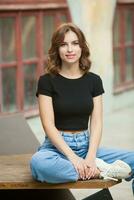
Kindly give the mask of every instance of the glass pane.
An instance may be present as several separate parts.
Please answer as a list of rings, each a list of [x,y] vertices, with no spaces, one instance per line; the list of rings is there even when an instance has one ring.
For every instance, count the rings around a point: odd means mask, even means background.
[[[131,42],[133,39],[133,34],[132,25],[133,27],[132,20],[132,11],[130,10],[126,10],[125,15],[125,38],[126,42]]]
[[[29,65],[25,65],[24,68],[24,98],[25,96],[24,103],[24,107],[26,108],[30,108],[35,106],[37,102],[36,101],[36,95],[35,97],[36,91],[36,64],[33,64]]]
[[[54,31],[54,17],[52,16],[44,16],[43,19],[43,36],[44,40],[43,44],[44,46],[44,50],[45,54],[48,54],[48,50],[50,46],[51,37]]]
[[[61,15],[61,21],[63,22],[67,22],[67,19],[66,15]]]
[[[133,67],[134,69],[133,62],[133,49],[131,48],[127,48],[126,51],[126,80],[129,81],[133,80]]]
[[[117,85],[121,82],[120,77],[120,72],[119,59],[119,52],[118,51],[114,51],[114,85]]]
[[[113,33],[113,35],[114,45],[118,45],[120,41],[119,34],[119,14],[117,10],[115,14],[114,25],[113,30],[114,28]]]
[[[15,49],[15,19],[12,17],[8,17],[4,18],[0,18],[0,62],[7,62],[16,60]]]
[[[31,58],[36,57],[36,44],[35,46],[36,41],[35,36],[35,24],[36,20],[34,16],[26,16],[22,18],[22,49],[23,59]]]
[[[2,112],[12,112],[16,111],[16,68],[14,67],[10,68],[3,68],[2,71]]]

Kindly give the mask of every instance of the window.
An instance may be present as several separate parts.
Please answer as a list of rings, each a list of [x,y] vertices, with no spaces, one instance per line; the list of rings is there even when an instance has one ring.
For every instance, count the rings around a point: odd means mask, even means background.
[[[123,91],[134,87],[134,4],[130,3],[132,4],[117,4],[117,6],[115,14],[114,24],[113,31],[114,59],[114,89],[115,93]]]
[[[70,21],[70,17],[69,13],[68,8],[64,6],[65,7],[57,7],[54,9],[44,9],[35,10],[37,9],[31,11],[27,9],[25,10],[8,11],[0,12],[0,114],[15,112],[25,112],[26,116],[30,116],[38,113],[37,104],[37,100],[35,96],[37,79],[43,71],[47,54],[48,49],[50,44],[50,39],[53,32],[56,27],[62,22]]]

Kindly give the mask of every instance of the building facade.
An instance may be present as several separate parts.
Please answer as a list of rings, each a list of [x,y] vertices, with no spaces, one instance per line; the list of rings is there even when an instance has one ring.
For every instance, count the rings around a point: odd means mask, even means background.
[[[75,23],[80,26],[85,33],[90,48],[92,65],[91,70],[97,73],[102,77],[104,85],[105,92],[104,99],[104,111],[107,113],[112,112],[115,110],[121,109],[128,106],[134,106],[134,0],[118,0],[120,1],[112,0],[107,1],[103,0],[84,0],[84,2],[81,0],[74,1],[68,0],[69,5],[71,12],[72,18]]]
[[[18,112],[23,112],[27,117],[30,116],[38,115],[38,111],[37,100],[35,96],[37,82],[38,78],[43,72],[47,56],[47,52],[49,48],[51,35],[57,26],[61,23],[71,21],[78,25],[82,29],[86,36],[89,46],[91,55],[90,56],[92,63],[91,71],[99,74],[102,78],[105,90],[104,101],[104,111],[107,113],[112,112],[117,109],[121,109],[127,106],[134,105],[134,1],[122,0],[118,1],[114,0],[104,1],[106,0],[66,0],[5,0],[1,0],[0,3],[0,115]]]
[[[56,27],[62,22],[71,21],[70,14],[66,0],[2,0],[0,2],[0,115],[13,113],[18,112],[23,112],[27,116],[33,116],[38,114],[37,100],[35,96],[36,88],[36,83],[38,78],[43,72],[45,64],[47,57],[47,52],[49,47],[50,41],[51,36]]]

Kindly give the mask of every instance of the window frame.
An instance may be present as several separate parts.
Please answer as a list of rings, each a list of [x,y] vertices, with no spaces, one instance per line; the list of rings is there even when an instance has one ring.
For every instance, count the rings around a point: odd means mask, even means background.
[[[54,28],[55,28],[61,23],[60,18],[61,13],[65,14],[66,18],[67,16],[67,21],[71,21],[71,18],[67,5],[62,7],[43,9],[31,10],[25,9],[27,10],[18,10],[20,11],[14,10],[0,12],[0,18],[5,17],[15,17],[15,46],[16,60],[17,61],[0,63],[0,97],[1,95],[0,102],[0,115],[10,114],[12,112],[2,112],[2,79],[1,74],[2,68],[7,68],[16,67],[17,72],[16,75],[16,94],[17,92],[16,101],[17,111],[15,112],[24,112],[24,115],[27,117],[38,115],[38,107],[36,104],[34,109],[29,107],[29,109],[28,110],[24,110],[24,76],[23,71],[22,73],[25,64],[30,64],[34,63],[37,64],[36,73],[36,79],[38,79],[41,73],[42,75],[43,71],[43,67],[46,60],[46,56],[43,49],[43,27],[42,29],[43,16],[48,14],[49,15],[54,16]],[[21,28],[21,20],[23,16],[35,16],[36,20],[36,31],[35,35],[36,39],[36,49],[37,53],[35,58],[29,59],[23,59],[22,55]],[[20,80],[23,80],[23,83],[20,82]]]
[[[121,84],[115,85],[113,82],[113,93],[116,94],[123,92],[127,90],[130,90],[134,88],[134,27],[133,25],[132,36],[133,34],[132,42],[126,44],[125,41],[125,14],[124,14],[126,9],[130,9],[134,10],[134,2],[132,3],[117,3],[116,9],[115,12],[119,12],[119,41],[120,41],[118,45],[115,45],[113,42],[113,52],[116,51],[118,51],[120,56],[119,59],[119,63],[120,77],[122,82],[119,83]],[[126,70],[125,57],[125,50],[129,47],[133,48],[132,52],[133,54],[132,68],[133,72],[133,80],[125,82],[126,75],[125,70]],[[115,64],[114,61],[114,53],[113,56],[113,64]],[[133,16],[133,22],[132,22],[134,25],[134,13]],[[114,19],[113,28],[114,26],[114,25],[116,18],[114,18]],[[114,27],[113,29],[113,38],[114,36]],[[115,74],[115,71],[114,72]]]

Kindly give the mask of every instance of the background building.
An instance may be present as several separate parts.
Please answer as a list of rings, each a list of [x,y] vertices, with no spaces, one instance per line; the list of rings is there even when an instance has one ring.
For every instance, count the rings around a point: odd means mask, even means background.
[[[41,73],[43,73],[51,36],[56,27],[62,22],[71,21],[70,14],[66,0],[1,0],[0,3],[0,114],[7,114],[15,112],[24,112],[25,116],[33,116],[38,114],[37,102],[35,96],[36,86],[36,82]]]
[[[33,116],[38,114],[37,101],[35,97],[36,85],[38,77],[42,74],[46,59],[52,33],[57,26],[62,22],[66,22],[71,21],[77,24],[84,32],[90,47],[92,66],[91,70],[97,73],[102,77],[105,89],[104,102],[104,111],[107,113],[112,112],[115,110],[134,105],[134,0],[119,0],[121,1],[111,0],[107,1],[103,0],[67,0],[16,0],[1,0],[0,3],[0,115],[16,112],[24,112],[25,116]]]
[[[91,70],[96,72],[101,75],[103,79],[105,91],[104,100],[105,112],[111,112],[116,109],[120,109],[124,107],[134,105],[134,41],[134,1],[128,1],[124,0],[120,1],[112,0],[107,1],[103,0],[78,0],[76,1],[68,0],[69,5],[71,12],[73,21],[77,24],[83,29],[85,33],[90,47],[91,53],[92,66]]]

